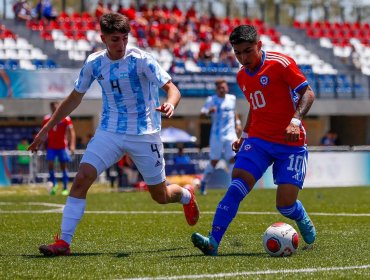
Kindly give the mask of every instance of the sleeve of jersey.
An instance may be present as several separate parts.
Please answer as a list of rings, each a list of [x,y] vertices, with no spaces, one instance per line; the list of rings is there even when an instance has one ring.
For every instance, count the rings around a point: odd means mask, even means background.
[[[291,60],[291,62],[288,66],[283,69],[285,69],[285,73],[283,76],[285,80],[295,92],[299,92],[302,88],[308,85],[307,79],[306,78],[300,70],[294,60]]]
[[[73,125],[72,120],[70,116],[67,116],[66,119],[66,123],[68,127],[73,127]]]
[[[95,78],[93,74],[93,67],[91,62],[85,62],[85,63],[80,71],[78,79],[75,82],[74,87],[77,92],[81,93],[85,93],[90,87]]]
[[[167,82],[171,80],[170,76],[159,64],[152,56],[148,54],[148,55],[144,56],[142,62],[142,68],[145,75],[150,81],[154,83],[159,87],[163,87]]]
[[[212,105],[212,97],[210,96],[208,97],[207,97],[206,101],[201,109],[201,113],[207,114]]]

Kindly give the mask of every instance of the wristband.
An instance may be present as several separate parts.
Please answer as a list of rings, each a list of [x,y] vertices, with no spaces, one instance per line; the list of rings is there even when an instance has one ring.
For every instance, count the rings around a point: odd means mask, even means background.
[[[175,109],[174,105],[170,103],[166,103],[169,104],[173,111],[175,110]]]
[[[248,133],[244,131],[243,131],[241,135],[241,138],[245,138],[244,139],[248,138]]]
[[[301,125],[301,120],[300,120],[296,118],[292,118],[290,122],[292,124],[300,127]]]
[[[241,125],[241,121],[239,119],[237,120],[236,121],[236,125]]]

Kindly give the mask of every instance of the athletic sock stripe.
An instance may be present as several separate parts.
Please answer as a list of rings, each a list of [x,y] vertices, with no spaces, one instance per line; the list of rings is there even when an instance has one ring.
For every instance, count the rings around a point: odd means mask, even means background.
[[[278,208],[278,210],[279,210],[281,214],[289,215],[295,211],[296,210],[296,206],[294,205],[293,207],[287,208]]]
[[[234,179],[231,184],[231,186],[233,186],[239,189],[239,191],[244,195],[242,196],[246,196],[249,192],[245,184],[242,180]]]

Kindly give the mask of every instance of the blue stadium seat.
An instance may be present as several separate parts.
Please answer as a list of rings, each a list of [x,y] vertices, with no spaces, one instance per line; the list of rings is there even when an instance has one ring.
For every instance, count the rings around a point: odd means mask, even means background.
[[[349,77],[344,74],[340,74],[338,75],[337,76],[337,86],[336,91],[337,89],[337,94],[338,98],[352,98],[352,89],[351,82],[349,78]]]
[[[311,65],[299,65],[299,67],[303,74],[307,76],[308,75],[313,74],[313,70]]]
[[[19,69],[19,61],[14,59],[10,59],[6,61],[6,63],[5,68],[13,70]]]
[[[38,59],[34,59],[33,61],[32,59],[32,64],[36,66],[37,69],[41,69],[44,68],[44,62],[42,60]]]
[[[45,66],[50,69],[53,69],[58,67],[57,63],[53,60],[51,59],[47,59],[45,63]]]
[[[6,67],[6,61],[2,59],[0,61],[0,69],[5,69]]]
[[[323,98],[333,98],[335,95],[335,77],[336,76],[327,74],[328,75],[319,75],[317,76],[318,86],[318,94]]]

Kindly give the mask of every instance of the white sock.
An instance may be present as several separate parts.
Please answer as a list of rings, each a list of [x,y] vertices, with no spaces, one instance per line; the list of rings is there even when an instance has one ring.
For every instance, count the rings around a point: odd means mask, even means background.
[[[191,194],[190,191],[186,190],[188,189],[182,188],[182,196],[180,202],[182,204],[189,204],[191,198]]]
[[[70,244],[77,226],[82,217],[83,216],[86,204],[86,199],[80,199],[68,196],[67,199],[66,204],[64,208],[61,227],[61,239]]]

